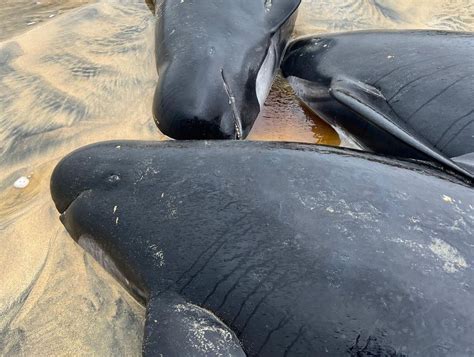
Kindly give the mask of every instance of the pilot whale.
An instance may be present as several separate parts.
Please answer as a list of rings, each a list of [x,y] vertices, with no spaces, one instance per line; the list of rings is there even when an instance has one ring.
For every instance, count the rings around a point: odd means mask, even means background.
[[[470,33],[435,31],[366,31],[316,36],[296,40],[289,46],[281,69],[301,99],[329,123],[344,129],[363,147],[378,153],[427,160],[433,160],[443,164],[446,168],[462,173],[472,179],[474,175],[474,64],[474,35]]]
[[[156,4],[157,23],[156,30],[156,61],[159,78],[154,97],[153,114],[158,128],[167,136],[177,139],[244,139],[248,134],[270,90],[276,71],[280,65],[282,55],[293,29],[300,0],[187,0],[183,1],[163,0]]]
[[[80,149],[63,159],[54,170],[51,182],[51,192],[62,221],[72,237],[88,251],[147,307],[143,352],[147,356],[293,356],[345,355],[358,356],[437,356],[474,354],[472,331],[474,324],[474,191],[462,181],[431,166],[394,160],[354,151],[310,145],[232,141],[197,141],[137,142],[118,141],[97,144]]]

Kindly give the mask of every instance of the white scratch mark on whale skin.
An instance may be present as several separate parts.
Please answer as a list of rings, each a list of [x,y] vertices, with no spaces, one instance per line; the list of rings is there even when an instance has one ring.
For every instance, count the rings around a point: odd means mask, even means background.
[[[152,254],[154,259],[158,264],[161,267],[165,265],[164,254],[162,250],[160,249],[159,249],[158,245],[154,244],[151,244],[150,247],[153,253]]]
[[[224,324],[222,323],[222,327],[217,324],[210,322],[208,319],[198,316],[205,312],[205,314],[214,316],[217,321],[221,322],[216,316],[209,311],[189,303],[181,303],[175,305],[175,311],[181,313],[185,312],[190,317],[185,317],[185,319],[189,328],[188,339],[195,349],[201,351],[206,354],[212,353],[213,355],[222,356],[228,355],[228,347],[233,341],[233,335],[226,329]],[[209,339],[206,335],[209,333],[216,334],[221,337],[218,339]]]
[[[434,238],[431,243],[429,247],[432,252],[440,259],[444,262],[443,266],[443,270],[449,273],[454,273],[464,269],[468,268],[469,266],[464,258],[457,249],[440,239]]]
[[[444,200],[445,202],[453,204],[454,202],[454,201],[451,197],[446,195],[442,195],[443,202]]]

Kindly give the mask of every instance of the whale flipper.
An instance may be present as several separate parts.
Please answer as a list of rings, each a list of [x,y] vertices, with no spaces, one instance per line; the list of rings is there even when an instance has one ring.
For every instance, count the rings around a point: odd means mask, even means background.
[[[447,158],[435,148],[424,140],[398,117],[383,94],[376,88],[368,84],[345,77],[335,77],[332,81],[329,90],[330,95],[337,101],[365,119],[372,124],[386,132],[410,147],[418,151],[430,159],[437,161],[446,167],[472,178],[474,177],[470,172],[466,170],[460,165]],[[396,122],[390,118],[398,118]]]
[[[153,296],[147,303],[147,314],[143,347],[143,356],[245,356],[239,341],[232,331],[212,313],[194,304],[188,302],[178,294],[172,292]]]

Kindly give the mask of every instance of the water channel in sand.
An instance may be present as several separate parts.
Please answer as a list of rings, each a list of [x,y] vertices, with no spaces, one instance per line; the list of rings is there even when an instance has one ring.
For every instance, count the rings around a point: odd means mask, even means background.
[[[140,355],[144,313],[144,308],[132,298],[69,238],[59,221],[49,195],[49,180],[52,169],[59,159],[72,150],[88,143],[112,139],[134,139],[157,140],[167,139],[156,129],[151,116],[151,102],[156,79],[154,64],[153,39],[154,18],[144,0],[118,1],[44,0],[40,1],[3,0],[0,6],[0,306],[0,355]],[[380,28],[431,28],[472,31],[474,27],[474,2],[466,0],[307,0],[301,5],[295,35],[348,30]],[[333,145],[338,145],[342,142],[333,129],[313,115],[300,104],[284,80],[278,78],[249,139],[297,141]],[[21,177],[27,177],[29,183],[24,189],[14,188],[14,182]]]

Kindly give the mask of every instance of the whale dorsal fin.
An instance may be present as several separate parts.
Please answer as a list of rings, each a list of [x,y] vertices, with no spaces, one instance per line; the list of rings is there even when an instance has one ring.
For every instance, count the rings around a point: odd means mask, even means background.
[[[271,32],[276,32],[294,13],[298,8],[302,0],[260,0],[264,2],[264,6],[268,12],[267,18],[267,22],[270,26]]]
[[[397,118],[383,94],[377,88],[353,79],[341,76],[333,78],[329,91],[332,97],[339,102],[374,125],[380,128],[421,153],[444,166],[472,179],[474,178],[474,174],[468,171],[444,155],[418,135],[407,125],[401,120],[394,121],[393,119]]]
[[[169,292],[152,296],[147,303],[145,330],[143,346],[143,356],[223,356],[242,357],[246,356],[239,341],[232,331],[212,313],[196,305],[190,303],[176,293]]]

